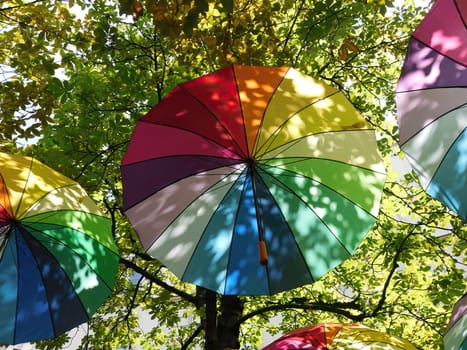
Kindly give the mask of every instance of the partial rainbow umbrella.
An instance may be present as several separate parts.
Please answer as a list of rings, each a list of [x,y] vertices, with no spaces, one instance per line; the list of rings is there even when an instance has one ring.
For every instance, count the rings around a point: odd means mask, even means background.
[[[372,329],[360,324],[342,323],[321,323],[316,325],[293,330],[276,340],[266,346],[261,350],[289,350],[296,349],[319,350],[418,350],[411,343],[404,339],[397,337]]]
[[[443,338],[444,350],[467,350],[467,292],[455,303],[451,316],[450,320],[446,329],[445,334]]]
[[[396,91],[400,145],[418,176],[420,183],[426,192],[443,203],[467,222],[467,48],[467,0],[437,0],[410,38],[408,50]]]
[[[269,295],[313,282],[350,256],[376,220],[385,178],[385,170],[379,154],[374,131],[340,91],[292,68],[232,65],[179,85],[138,121],[122,163],[124,210],[139,236],[146,251],[164,264],[182,280],[226,295]]]
[[[79,184],[30,157],[0,153],[0,343],[15,344],[53,338],[87,321],[111,292],[114,284],[119,258],[112,236],[110,220],[104,216]]]

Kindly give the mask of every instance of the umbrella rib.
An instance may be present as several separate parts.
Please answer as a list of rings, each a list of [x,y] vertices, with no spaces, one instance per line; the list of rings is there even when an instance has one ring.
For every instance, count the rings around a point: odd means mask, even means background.
[[[21,221],[22,224],[31,222],[30,219],[38,216],[42,216],[45,219],[49,218],[53,216],[58,213],[63,212],[69,211],[82,213],[91,215],[95,217],[98,217],[106,219],[107,217],[103,215],[90,212],[76,209],[58,209],[56,210],[48,210],[47,213],[49,215],[42,215],[46,213],[41,213],[37,214],[27,217],[28,221]],[[53,225],[64,227],[69,227],[69,226],[57,224],[54,223]],[[37,221],[35,222],[42,223],[47,223],[45,222]]]
[[[432,182],[439,170],[442,163],[443,163],[453,146],[462,135],[467,129],[467,125],[461,133],[459,133],[459,134],[456,138],[451,144],[447,151],[441,158],[441,160],[438,165],[438,166],[434,172],[427,186],[426,185],[427,189]],[[456,203],[452,203],[450,196],[446,196],[446,200],[455,208],[457,206]],[[441,192],[445,194],[446,194],[444,190],[445,189],[440,189]]]
[[[50,317],[50,322],[53,328],[54,338],[57,334],[57,333],[55,325],[53,321],[52,320],[52,313],[50,308],[49,297],[48,292],[46,288],[44,288],[46,293],[47,301],[48,316]],[[43,276],[38,264],[36,258],[32,255],[35,265],[36,265],[41,276],[41,281],[43,285]],[[28,235],[28,233],[23,230],[19,227],[18,228],[22,235]],[[19,256],[19,245],[20,244],[16,243],[17,252],[17,256]],[[20,271],[20,260],[18,257],[17,261],[18,267],[18,271]],[[19,303],[19,299],[18,296],[16,301],[17,303],[16,310],[18,310]],[[24,239],[25,244],[27,245],[30,250],[30,247],[26,239]],[[16,332],[17,328],[15,325],[15,332],[14,339],[16,339]],[[18,294],[19,292],[19,287],[18,289]]]
[[[32,155],[30,165],[28,170],[28,174],[22,191],[20,198],[17,205],[16,210],[14,214],[14,217],[17,217],[17,215],[21,206],[21,204],[23,200],[24,194],[26,193],[26,189],[31,175],[32,173],[32,169],[34,161],[34,157]]]
[[[440,115],[435,119],[434,119],[425,125],[421,128],[409,138],[402,144],[401,143],[401,148],[402,146],[410,141],[418,135],[430,125],[436,122],[445,117],[450,113],[460,109],[463,108],[467,108],[467,103],[465,103],[444,113]]]
[[[292,159],[296,158],[309,159],[320,159],[327,160],[338,163],[351,166],[357,168],[371,171],[385,176],[385,172],[374,169],[369,168],[356,164],[349,163],[344,161],[330,158],[317,157],[303,156],[297,156],[295,157],[281,157],[281,159],[286,159],[290,158]],[[284,148],[284,151],[294,146],[298,142],[302,139],[307,138],[305,137],[312,136],[322,134],[342,132],[348,132],[348,130],[338,130],[329,132],[328,131],[316,134],[303,136],[302,138],[290,141],[288,144],[289,146]],[[276,157],[272,158],[265,158],[267,159],[260,158],[261,162],[260,164],[268,165],[268,161],[276,159]],[[354,130],[356,131],[360,131],[375,130],[373,129],[364,129],[360,130]],[[302,160],[297,160],[298,163]],[[283,145],[279,147],[285,147]]]
[[[100,277],[100,276],[92,267],[84,257],[62,241],[58,240],[52,236],[46,235],[48,239],[50,239],[58,243],[59,246],[63,246],[67,248],[75,254],[81,258],[81,259],[95,274],[103,284],[109,290],[107,291],[112,291],[112,287],[110,287],[104,279]],[[99,243],[105,250],[114,255],[118,256],[116,253],[104,245]],[[41,243],[41,240],[37,239],[31,235],[28,234],[31,238],[36,241],[47,251],[48,251],[46,247]],[[22,223],[21,225],[29,228],[37,232],[39,232],[29,225]],[[50,254],[60,267],[61,267],[60,263],[52,253]],[[70,228],[62,225],[55,224],[50,224],[57,227],[61,227]],[[70,278],[64,269],[62,269],[72,285]],[[89,237],[85,232],[78,230],[73,229],[74,231],[78,231]],[[82,304],[80,297],[79,299],[81,304],[85,310],[86,310]]]
[[[360,205],[344,195],[343,194],[336,191],[332,188],[328,186],[320,181],[302,174],[293,172],[280,167],[275,166],[262,163],[261,166],[262,165],[266,167],[275,168],[282,170],[285,172],[290,173],[291,178],[292,177],[294,178],[298,177],[294,174],[298,174],[300,177],[309,179],[316,183],[320,184],[321,186],[325,187],[339,196],[358,207],[374,218],[376,218],[375,216],[362,207]],[[310,158],[312,157],[306,159],[321,159],[344,164],[349,165],[348,163],[337,161],[332,159],[318,158]],[[355,167],[368,170],[370,169],[360,167],[360,166],[355,165]],[[302,160],[298,160],[295,162],[299,162]],[[266,173],[267,173],[267,170],[263,169]],[[383,176],[383,173],[379,173],[382,174]]]
[[[187,204],[184,210],[183,210],[170,221],[160,235],[149,244],[148,247],[151,247],[156,242],[158,238],[162,236],[164,231],[172,225],[179,217],[183,215],[184,211],[190,206],[197,200],[205,194],[211,189],[221,182],[227,177],[230,176],[235,173],[238,169],[234,167],[232,167],[232,172],[231,172],[227,174],[218,181],[210,186],[210,187],[202,192],[197,196],[192,199],[188,205]],[[227,183],[223,185],[216,188],[221,188],[230,185]],[[190,177],[191,176],[188,176],[183,179]],[[212,175],[216,175],[214,172]]]
[[[328,134],[346,132],[354,131],[352,132],[371,131],[375,129],[356,129],[354,130],[341,130],[325,131],[315,134],[305,135],[300,138],[295,139],[287,143],[277,147],[275,149],[282,147],[284,151],[291,148],[297,143],[306,138],[311,136],[315,136],[323,134]],[[308,157],[310,156],[305,157],[283,157],[280,159],[295,158],[320,159],[328,160],[355,167],[362,169],[370,170],[375,173],[378,173],[382,175],[386,174],[382,171],[376,170],[358,165],[334,159],[323,158],[317,157]],[[260,158],[262,164],[267,165],[268,161],[277,157],[263,159],[266,153]],[[268,152],[275,151],[273,149]],[[287,147],[283,147],[287,145]]]
[[[209,225],[214,216],[221,204],[228,194],[229,194],[230,190],[228,190],[225,194],[221,200],[219,200],[218,204],[216,207],[216,209],[210,217],[207,224],[206,225],[196,244],[195,248],[193,249],[193,253],[190,257],[186,266],[189,266],[193,258],[193,256],[197,249],[202,239],[202,238],[206,233],[206,229]],[[229,249],[229,257],[226,270],[227,272],[230,260],[231,249]],[[186,268],[181,277],[181,279],[184,279]],[[224,286],[224,290],[225,290],[227,281],[227,277],[225,280]],[[238,177],[231,186],[232,187],[234,186],[236,181],[238,181]],[[193,203],[197,199],[200,197],[196,197],[191,203]],[[213,187],[222,180],[218,182],[209,188]],[[209,191],[209,190],[203,192],[203,194]],[[238,215],[238,209],[235,214]],[[183,212],[178,215],[178,216],[182,215]],[[169,225],[166,227],[170,227],[170,223]],[[232,234],[232,238],[233,240],[233,236]],[[229,246],[231,247],[231,243]],[[226,175],[227,176],[231,174]]]
[[[280,214],[283,219],[283,223],[288,227],[289,231],[293,233],[293,231],[285,217],[278,203],[264,182],[262,178],[257,171],[258,175],[258,179],[263,183],[264,188],[269,192],[270,198],[274,201],[276,208],[278,208]],[[311,281],[314,282],[316,281],[307,263],[302,251],[295,238],[292,233],[293,240],[301,257],[304,264],[307,268]],[[281,185],[288,189],[290,188],[280,181],[265,171],[268,175],[272,177],[276,180],[281,183]],[[269,291],[271,289],[270,284],[270,280],[271,279],[267,278]],[[269,277],[269,272],[268,265],[266,265],[267,270],[267,274]],[[313,209],[309,208],[315,213]],[[325,223],[325,226],[329,229]],[[298,198],[300,201],[302,199]],[[322,221],[321,219],[320,217],[320,221]]]
[[[300,162],[306,159],[307,160],[315,159],[318,160],[324,160],[336,163],[347,165],[351,167],[370,171],[381,175],[385,175],[385,173],[381,171],[376,170],[364,167],[360,165],[348,163],[344,161],[334,159],[330,158],[318,157],[285,157],[280,159],[291,159],[302,158],[299,160],[293,161],[287,164],[292,164],[298,162]],[[269,165],[267,161],[263,161],[260,163],[265,165],[265,166],[281,168],[273,165]]]
[[[70,207],[70,208],[53,209],[49,210],[25,217],[22,220],[22,222],[27,219],[28,222],[30,218],[38,217],[36,216],[42,216],[45,218],[47,218],[54,215],[55,213],[69,211],[84,213],[92,215],[97,217],[108,218],[104,215],[96,212],[92,212]],[[51,215],[43,215],[47,213]]]
[[[182,89],[188,94],[204,108],[222,127],[226,135],[228,135],[232,142],[240,152],[235,152],[239,155],[244,158],[248,158],[248,154],[244,153],[241,146],[229,131],[226,127],[212,111],[208,109],[208,107],[199,99],[195,96],[187,89],[181,84],[177,85]],[[208,136],[197,134],[199,135],[208,140],[209,140],[214,143],[217,144],[216,142],[207,137]],[[192,132],[194,131],[188,129],[187,131],[194,133]],[[178,129],[185,130],[187,129],[181,128]],[[225,148],[225,146],[219,145],[220,146],[224,148]]]
[[[466,30],[467,30],[467,13],[465,14],[464,14],[459,5],[458,2],[462,1],[464,0],[454,0],[454,3],[456,10],[458,13],[463,23]]]
[[[463,304],[467,306],[467,292],[466,292],[457,300],[451,312],[451,316],[448,324],[445,330],[445,336],[449,331],[462,317],[462,314],[459,314],[460,310],[463,308]],[[467,314],[467,310],[466,308],[466,312]]]
[[[317,99],[297,110],[292,113],[290,117],[285,120],[279,125],[278,125],[274,131],[268,138],[266,142],[258,148],[255,144],[256,153],[262,152],[263,154],[271,151],[270,146],[276,138],[280,135],[280,131],[284,128],[288,121],[290,120],[299,113],[304,110],[308,108],[337,94],[343,94],[338,90],[334,92],[321,98]],[[267,106],[264,113],[263,112],[263,117],[262,122],[268,108]],[[262,129],[262,124],[261,122],[260,129],[260,134]],[[262,151],[267,144],[269,144],[266,149]],[[258,134],[257,140],[259,140],[259,136]]]
[[[407,349],[406,346],[408,344],[404,344],[404,348],[397,345],[392,342],[391,341],[392,338],[397,338],[395,339],[399,340],[399,338],[392,336],[388,334],[384,337],[379,337],[379,339],[377,340],[373,340],[371,339],[368,341],[364,339],[362,340],[358,339],[357,337],[366,333],[370,333],[368,337],[371,338],[371,333],[375,333],[375,330],[371,329],[361,329],[354,332],[355,336],[351,337],[356,341],[360,341],[365,343],[363,344],[368,344],[369,342],[374,343],[380,343],[385,344],[391,346],[391,349],[398,349],[402,350]]]
[[[28,215],[27,215],[35,205],[35,204],[39,202],[44,198],[50,194],[64,188],[70,187],[81,186],[76,182],[71,184],[54,188],[48,192],[45,193],[33,203],[29,206],[28,210],[25,211],[19,219],[28,217]],[[71,209],[69,210],[78,211],[82,211],[80,210]],[[89,197],[87,194],[82,197]],[[97,215],[100,216],[104,216],[102,215]]]
[[[102,215],[89,212],[80,210],[72,209],[66,210],[68,209],[63,209],[59,210],[55,210],[46,212],[50,215],[42,216],[42,220],[49,218],[61,212],[71,211],[76,212],[87,214],[92,216],[95,217],[107,219],[108,218]],[[29,221],[23,221],[22,220],[21,225],[29,227],[31,226],[27,224],[34,223],[49,224],[58,227],[69,228],[80,232],[87,237],[88,237],[93,240],[96,240],[91,236],[89,235],[85,232],[71,227],[66,225],[62,225],[57,223],[51,223],[44,221],[31,221],[27,220]],[[40,216],[41,214],[31,216],[27,219],[31,219],[37,216]],[[100,242],[101,245],[110,250],[110,248],[101,243]]]
[[[274,96],[278,90],[290,70],[290,66],[280,80],[280,81],[276,86],[273,92],[271,92],[269,99],[265,108],[264,108],[257,134],[255,138],[255,142],[253,147],[253,151],[254,149],[257,154],[259,151],[263,146],[262,144],[260,149],[256,148],[258,147],[259,137],[263,129],[263,124],[265,115]]]
[[[9,238],[11,233],[12,228],[10,227],[6,227],[8,228],[4,231],[1,231],[0,229],[0,264],[2,260],[4,255],[4,252],[8,243]]]
[[[211,155],[189,154],[180,154],[178,155],[171,155],[156,157],[150,158],[146,158],[140,161],[136,161],[125,165],[122,167],[128,167],[133,165],[142,164],[153,161],[159,159],[173,158],[182,157],[193,157],[197,158],[201,156],[203,157],[215,159],[229,160],[238,161],[239,163],[244,162],[244,159],[235,158],[229,157],[220,157]]]
[[[465,86],[460,85],[458,86],[443,86],[445,87],[435,86],[431,87],[421,88],[406,90],[400,90],[396,92],[395,93],[395,94],[399,94],[424,91],[436,90],[455,89],[466,89],[467,87]]]
[[[344,249],[348,253],[350,257],[352,254],[343,243],[335,234],[327,224],[315,211],[309,204],[304,201],[289,187],[284,183],[277,178],[271,175],[265,170],[263,169],[267,174],[273,178],[278,182],[285,188],[289,190],[296,198],[307,206],[316,216],[321,222],[328,230],[336,240]],[[351,200],[339,193],[335,191],[331,188],[314,179],[301,175],[302,177],[307,178],[329,189],[333,192],[349,201],[350,202],[364,210],[364,209]],[[285,170],[285,172],[292,173],[292,172]],[[369,214],[373,217],[375,216]]]
[[[248,176],[250,176],[252,184],[253,199],[255,208],[256,219],[258,228],[258,238],[260,241],[264,241],[264,234],[262,224],[262,219],[259,206],[257,195],[256,182],[255,177],[255,173],[257,173],[253,166],[250,166],[248,172]]]
[[[13,215],[13,210],[11,205],[10,194],[4,178],[1,172],[0,173],[0,198],[2,198],[2,200],[0,204],[0,208],[3,208],[4,211],[6,211],[6,215],[9,219],[13,219],[14,213]]]
[[[251,152],[249,148],[249,144],[248,140],[246,127],[245,118],[242,102],[241,98],[240,97],[239,80],[238,82],[236,71],[233,65],[232,66],[232,70],[234,78],[237,95],[239,97],[240,109],[241,114],[243,123],[243,130],[244,136],[246,143],[247,155],[245,155],[245,159],[246,159],[250,156]]]
[[[149,198],[164,188],[174,184],[182,180],[200,174],[211,169],[205,169],[196,172],[188,174],[185,176],[176,179],[175,181],[165,184],[164,187],[153,192],[148,193],[145,197],[142,198],[132,205],[124,208],[125,211],[129,210],[145,200]],[[126,165],[125,167],[129,167],[138,164],[142,164],[157,159],[185,157],[187,155],[180,155],[178,156],[171,156],[154,158],[150,159],[146,159],[140,162],[137,162]],[[241,159],[228,158],[224,158],[211,156],[204,156],[214,159],[230,159],[238,162],[237,163],[233,163],[226,165],[221,166],[224,167],[231,167],[235,170],[237,169],[231,166],[233,165],[242,163],[245,161]],[[190,155],[188,156],[199,157],[199,155]],[[218,166],[212,169],[220,168]]]
[[[442,56],[464,67],[466,67],[467,66],[463,63],[449,56],[435,48],[429,45],[423,41],[417,38],[417,37],[413,35],[410,37],[422,44],[426,47],[429,48],[437,53]]]
[[[17,285],[16,292],[16,297],[15,320],[14,326],[15,328],[13,331],[13,342],[16,343],[16,332],[17,328],[16,325],[18,317],[19,299],[19,288]],[[19,254],[18,239],[16,236],[15,239],[16,255],[17,271],[20,271],[20,261],[18,257]],[[16,283],[18,284],[18,279],[17,277]],[[14,235],[17,236],[17,234]]]
[[[234,236],[232,233],[231,238],[229,245],[229,255],[227,264],[226,269],[226,277],[224,283],[224,291],[226,290],[227,286],[227,278],[230,267],[233,246],[232,242],[234,238]],[[235,210],[235,214],[234,227],[236,226],[237,220],[239,216],[239,211],[241,201],[240,200],[237,204],[237,209]],[[241,193],[243,194],[246,185],[246,181],[244,180]],[[228,191],[224,197],[223,199],[228,195],[229,191]],[[270,290],[269,285],[269,280],[268,283],[268,290]],[[223,202],[221,201],[223,200],[219,201],[219,205]],[[258,226],[258,230],[259,232],[259,228]]]
[[[145,120],[139,120],[138,123],[142,123],[159,125],[179,130],[182,130],[192,134],[197,135],[214,145],[223,149],[227,149],[224,145],[220,144],[206,135],[196,132],[195,132],[191,129],[171,125],[163,123]],[[236,154],[241,158],[247,157],[243,154],[243,152],[240,153],[229,150],[232,153]],[[237,159],[235,158],[231,158],[225,157],[223,158],[232,159]],[[140,162],[133,162],[135,163],[131,163],[131,164],[138,163]],[[234,142],[235,145],[238,146],[238,144]],[[221,124],[224,129],[225,131],[225,127]],[[232,137],[229,133],[229,135],[232,140]],[[151,160],[149,159],[144,159],[147,160]]]

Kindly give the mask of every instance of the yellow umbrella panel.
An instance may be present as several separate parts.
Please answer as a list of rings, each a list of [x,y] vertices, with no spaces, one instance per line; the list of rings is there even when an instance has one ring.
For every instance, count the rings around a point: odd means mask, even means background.
[[[55,337],[64,332],[88,320],[112,290],[119,259],[117,249],[112,237],[110,220],[102,214],[79,184],[30,157],[0,153],[0,343],[14,344]]]

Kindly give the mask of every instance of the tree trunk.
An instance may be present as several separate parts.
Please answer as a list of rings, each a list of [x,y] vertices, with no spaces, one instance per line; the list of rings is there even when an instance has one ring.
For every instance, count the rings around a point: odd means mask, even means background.
[[[221,301],[220,309],[221,312],[218,318],[217,336],[219,345],[219,350],[234,349],[240,349],[240,344],[239,340],[240,332],[240,321],[243,311],[243,303],[237,295],[229,295],[227,296],[222,296]]]
[[[205,300],[205,318],[204,322],[205,340],[205,350],[216,350],[239,349],[240,345],[239,339],[240,333],[240,321],[243,311],[243,303],[238,296],[233,295],[221,296],[220,308],[217,307],[217,293],[200,287],[199,293]]]
[[[205,298],[206,302],[205,306],[206,314],[204,327],[205,333],[205,350],[219,350],[218,344],[217,331],[217,295],[215,292],[205,289]]]

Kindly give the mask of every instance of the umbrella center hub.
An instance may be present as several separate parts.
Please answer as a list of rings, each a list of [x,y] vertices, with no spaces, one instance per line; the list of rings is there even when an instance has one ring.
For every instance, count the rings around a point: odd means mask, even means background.
[[[246,161],[247,166],[250,173],[251,174],[255,168],[255,160],[253,158],[249,157]]]

